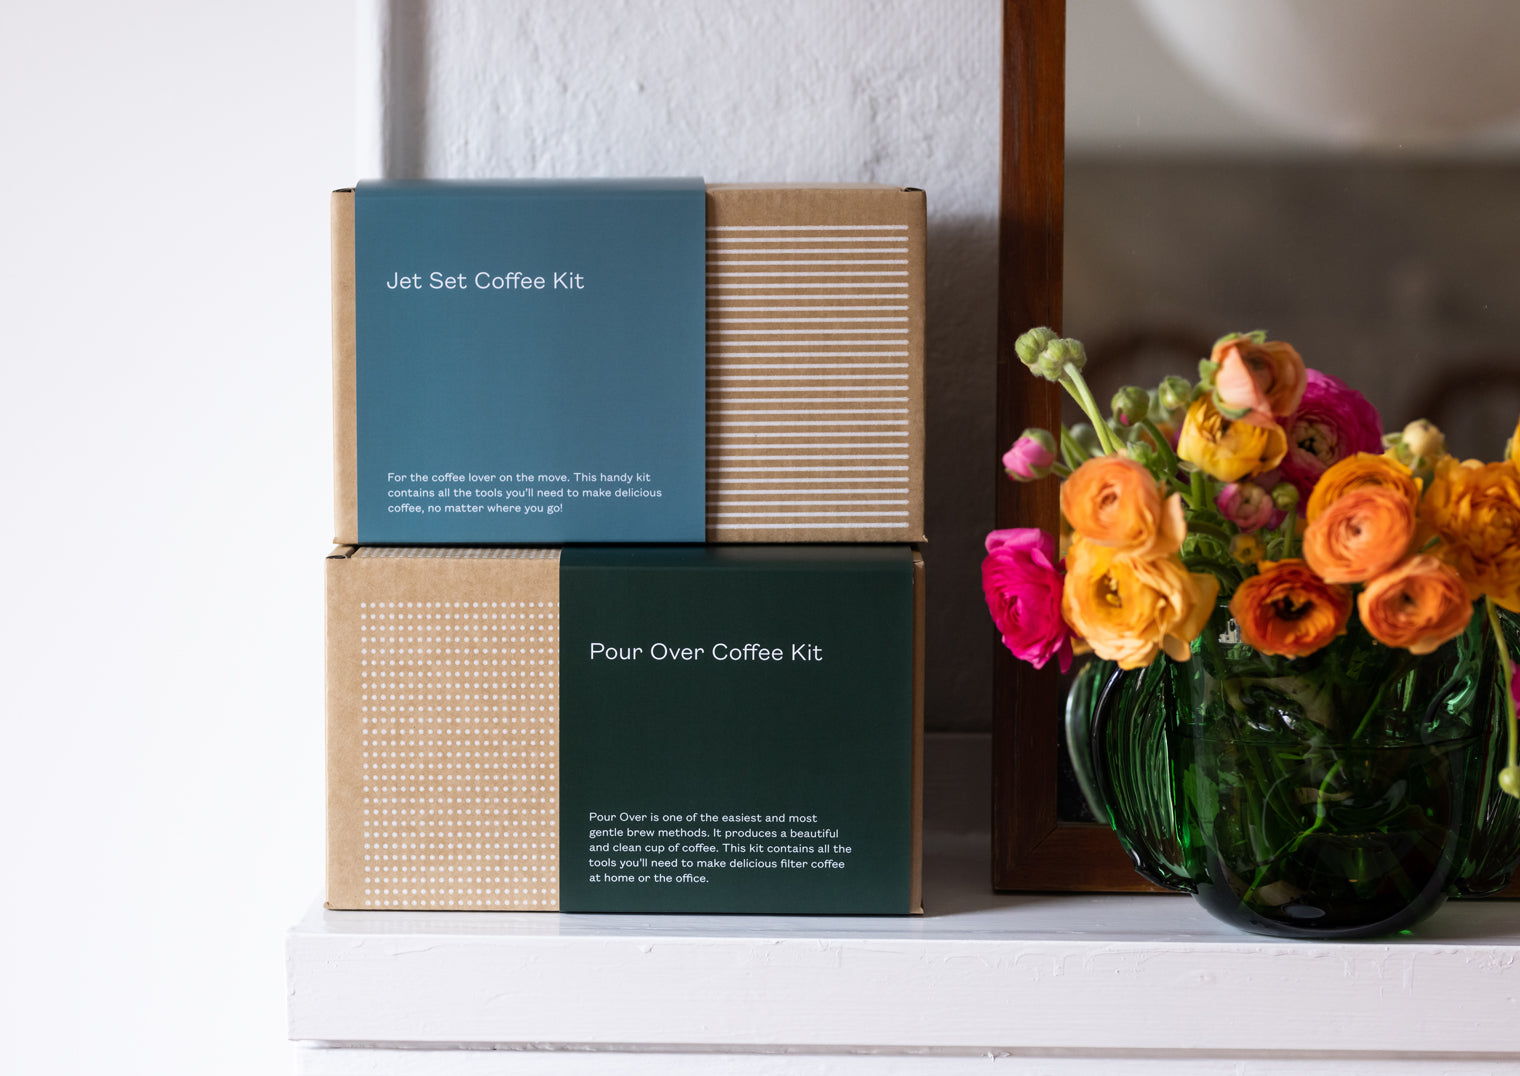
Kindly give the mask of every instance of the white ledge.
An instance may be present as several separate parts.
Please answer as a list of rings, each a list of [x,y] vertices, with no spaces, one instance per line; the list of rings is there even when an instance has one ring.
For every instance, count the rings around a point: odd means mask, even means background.
[[[1187,898],[1165,896],[997,895],[988,888],[986,837],[931,835],[925,873],[927,916],[873,918],[334,912],[315,907],[287,936],[290,1038],[311,1044],[359,1046],[764,1051],[976,1052],[1141,1057],[1280,1056],[1520,1059],[1520,907],[1511,902],[1453,902],[1406,936],[1371,942],[1299,942],[1245,935],[1212,920]]]

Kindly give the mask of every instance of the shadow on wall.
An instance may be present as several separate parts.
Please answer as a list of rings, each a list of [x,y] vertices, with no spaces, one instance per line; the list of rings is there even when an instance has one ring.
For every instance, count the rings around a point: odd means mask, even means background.
[[[1510,164],[1177,160],[1137,162],[1088,159],[1067,162],[1065,330],[1088,344],[1092,377],[1104,400],[1121,384],[1152,385],[1167,372],[1196,377],[1196,363],[1225,332],[1261,328],[1296,345],[1309,365],[1347,381],[1371,399],[1390,430],[1421,416],[1440,425],[1457,455],[1497,459],[1520,413],[1520,166]]]
[[[994,632],[982,596],[980,574],[985,535],[993,524],[994,481],[1002,480],[996,462],[994,416],[997,278],[997,220],[991,216],[938,217],[930,215],[928,254],[926,394],[926,527],[929,541],[925,556],[928,571],[926,723],[931,731],[985,731],[990,729]]]

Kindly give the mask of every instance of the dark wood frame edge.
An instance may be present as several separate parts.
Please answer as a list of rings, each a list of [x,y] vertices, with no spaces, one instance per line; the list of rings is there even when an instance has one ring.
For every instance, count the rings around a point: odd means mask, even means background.
[[[1027,426],[1053,428],[1059,421],[1059,390],[1051,383],[1035,380],[1013,355],[1012,343],[1024,330],[1044,324],[1060,330],[1062,306],[1064,179],[1065,0],[1003,0],[1002,167],[1000,182],[997,444],[1005,447]],[[1135,873],[1107,826],[1061,823],[1056,816],[1056,762],[1060,726],[1060,691],[1054,666],[1035,671],[998,645],[995,658],[993,736],[993,887],[1006,890],[1063,890],[1158,891]],[[1058,490],[1054,482],[1015,484],[993,467],[997,484],[996,517],[998,528],[1038,525],[1054,533],[1058,520]]]

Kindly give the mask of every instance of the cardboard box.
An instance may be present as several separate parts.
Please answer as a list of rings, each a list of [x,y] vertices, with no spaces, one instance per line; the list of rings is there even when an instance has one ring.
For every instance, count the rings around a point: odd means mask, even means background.
[[[914,542],[923,540],[925,203],[923,191],[875,185],[721,185],[706,187],[705,221],[705,353],[688,362],[684,315],[606,318],[591,312],[597,289],[557,292],[550,266],[518,265],[508,249],[491,264],[546,271],[546,288],[525,296],[492,291],[472,308],[474,264],[451,259],[445,272],[409,262],[393,272],[415,268],[417,288],[376,293],[420,308],[432,292],[476,320],[457,322],[460,334],[490,333],[511,376],[496,388],[468,376],[446,393],[427,378],[394,386],[412,429],[482,430],[483,448],[442,453],[362,451],[360,400],[368,345],[359,344],[354,191],[335,191],[332,203],[337,543],[555,544],[581,541]],[[698,374],[661,372],[659,384],[682,386],[624,407],[625,397],[648,386],[589,374],[543,388],[544,401],[516,391],[523,373],[559,368],[562,356],[544,361],[520,339],[514,311],[549,310],[550,300],[563,306],[573,327],[631,323],[621,339],[633,342],[656,330],[675,334],[667,345],[650,346],[651,360],[705,373],[705,386],[691,384]],[[541,415],[556,419],[544,427],[573,440],[572,415],[619,447],[569,456],[577,462],[535,465],[521,451],[492,452],[489,439]],[[641,451],[620,446],[666,433],[680,440],[660,467],[643,467]],[[685,504],[688,492],[696,508],[673,519],[634,516]],[[563,354],[603,361],[595,344]],[[447,236],[470,228],[457,225],[422,231]],[[496,410],[520,406],[511,421],[497,422]],[[599,370],[625,370],[609,352]],[[430,370],[431,353],[418,355],[416,370]],[[640,308],[664,298],[640,293]],[[628,277],[608,271],[592,283]],[[690,265],[678,251],[669,264]],[[392,338],[382,326],[370,339]]]
[[[904,914],[921,911],[923,561],[907,546],[796,546],[511,548],[339,547],[327,560],[328,908],[562,911]]]

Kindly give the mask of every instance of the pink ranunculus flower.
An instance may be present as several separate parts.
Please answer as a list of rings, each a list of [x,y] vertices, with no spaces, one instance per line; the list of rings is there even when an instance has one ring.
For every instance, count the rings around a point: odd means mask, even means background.
[[[1036,528],[1017,528],[993,531],[986,538],[987,555],[982,564],[983,585],[988,608],[1005,644],[1014,656],[1040,669],[1055,655],[1063,672],[1068,670],[1073,659],[1071,634],[1061,614],[1064,573],[1054,537]]]
[[[1520,664],[1515,667],[1510,686],[1512,699],[1514,700],[1517,710],[1520,710]]]
[[[1306,386],[1306,368],[1296,348],[1282,341],[1268,341],[1262,333],[1232,335],[1216,342],[1210,360],[1218,364],[1214,377],[1215,405],[1230,418],[1265,425],[1278,418],[1290,415],[1296,410]]]
[[[1274,525],[1274,519],[1280,516],[1274,504],[1269,490],[1254,482],[1232,482],[1222,486],[1214,502],[1224,516],[1246,533]]]
[[[1334,463],[1360,452],[1378,454],[1383,451],[1381,418],[1375,407],[1362,395],[1335,377],[1310,369],[1307,373],[1307,385],[1298,408],[1283,424],[1288,438],[1288,452],[1281,465],[1282,478],[1294,484],[1305,504],[1320,475]]]
[[[1047,431],[1036,427],[1025,430],[1002,457],[1002,463],[1009,476],[1019,481],[1032,481],[1049,476],[1057,458],[1054,437]]]

